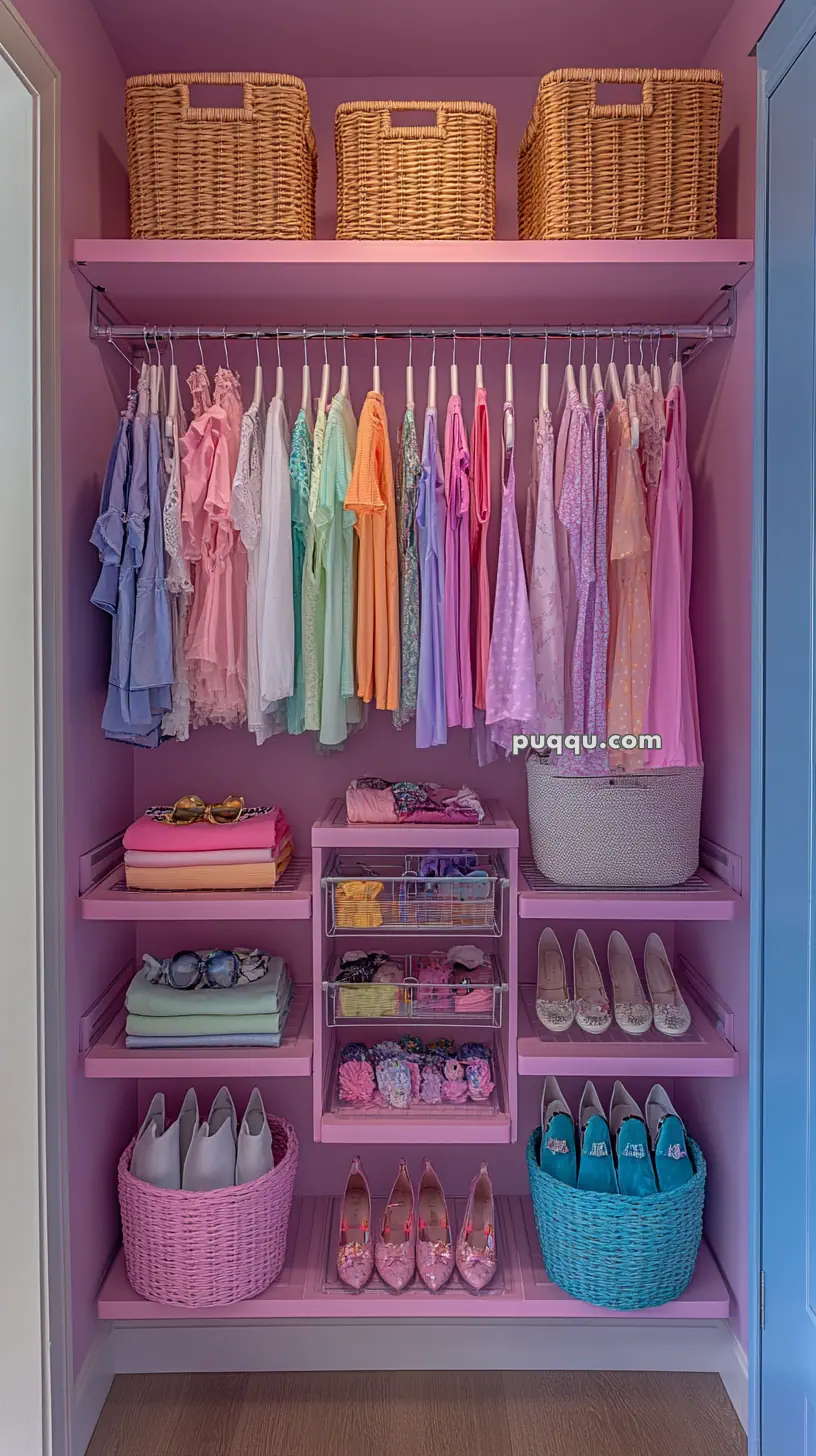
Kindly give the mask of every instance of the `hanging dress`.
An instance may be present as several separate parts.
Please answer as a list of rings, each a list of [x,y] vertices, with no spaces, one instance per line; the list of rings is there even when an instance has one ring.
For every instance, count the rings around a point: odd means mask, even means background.
[[[320,487],[327,416],[326,406],[320,401],[315,420],[309,494],[307,526],[302,583],[302,618],[304,681],[304,718],[306,730],[316,732],[320,730],[326,594],[324,556],[326,531],[329,519],[320,504]]]
[[[423,748],[447,743],[447,722],[445,692],[445,563],[444,548],[446,513],[443,470],[438,441],[437,411],[429,406],[425,414],[422,459],[418,492],[417,519],[421,591],[420,637],[416,723],[416,746]]]
[[[615,401],[608,417],[609,531],[609,568],[608,581],[610,618],[607,691],[607,733],[640,736],[643,732],[650,671],[650,617],[649,592],[650,541],[647,528],[645,497],[638,458],[632,447],[630,420],[626,401]],[[643,765],[643,752],[639,749],[609,749],[609,764],[614,769],[638,773]]]
[[[666,400],[666,434],[654,532],[651,607],[651,674],[644,732],[662,735],[662,748],[647,750],[646,763],[650,768],[699,765],[702,761],[694,653],[689,613],[692,563],[692,496],[687,454],[686,423],[686,402],[682,381],[672,384]]]
[[[294,667],[293,690],[287,705],[288,733],[296,735],[305,730],[305,672],[303,650],[302,587],[308,523],[308,508],[313,452],[312,434],[305,411],[301,408],[292,431],[290,461],[293,607],[294,619]]]
[[[135,693],[147,694],[147,715],[150,719],[161,718],[171,709],[174,672],[171,613],[166,581],[163,527],[163,509],[167,492],[167,481],[163,443],[164,425],[164,371],[153,365],[149,375],[150,405],[148,435],[147,513],[143,554],[137,577],[131,667],[131,699]]]
[[[536,733],[542,735],[564,733],[564,619],[556,547],[554,493],[554,432],[551,412],[547,410],[539,413],[535,422],[531,476],[532,484],[528,493],[528,512],[533,510],[532,535],[529,545],[528,587],[536,686]]]
[[[536,704],[536,684],[531,624],[515,498],[514,447],[504,447],[502,466],[502,511],[493,623],[486,689],[486,720],[493,743],[509,755],[514,735],[528,733],[535,726]],[[505,402],[502,438],[506,441],[506,425],[508,416],[514,420],[513,403]]]
[[[665,419],[662,396],[658,399],[651,380],[645,370],[641,368],[636,389],[637,410],[640,426],[639,452],[643,479],[646,490],[647,525],[650,535],[654,541],[656,512],[660,480],[662,470],[665,433]]]
[[[290,436],[284,401],[275,397],[267,408],[262,467],[256,605],[260,703],[261,714],[277,723],[283,717],[285,727],[287,703],[294,689],[295,617],[293,582],[293,549],[290,476]]]
[[[471,623],[472,673],[474,689],[474,705],[477,710],[484,710],[491,627],[489,574],[487,564],[487,539],[491,508],[491,474],[490,439],[486,389],[476,388],[473,425],[471,436],[470,541],[471,583]]]
[[[171,401],[165,421],[164,439],[165,465],[168,483],[163,515],[164,541],[167,563],[166,579],[170,605],[174,671],[171,708],[162,721],[162,737],[183,742],[188,740],[190,732],[190,695],[187,664],[184,651],[188,617],[193,593],[191,574],[183,554],[181,520],[181,497],[182,491],[180,442],[188,427],[181,403],[176,365],[171,370]]]
[[[594,564],[588,599],[585,638],[585,733],[598,739],[598,746],[582,754],[578,764],[579,771],[606,772],[609,764],[606,750],[599,747],[607,738],[607,672],[609,633],[608,552],[608,443],[605,399],[603,389],[595,393],[592,424],[592,442],[594,509]]]
[[[587,611],[595,570],[595,516],[592,429],[588,407],[582,404],[578,390],[569,388],[559,435],[566,431],[561,482],[557,512],[568,543],[569,561],[567,574],[568,588],[563,600],[565,619],[565,726],[567,733],[583,735],[586,730],[586,708],[589,679],[587,644]]]
[[[471,602],[470,597],[469,504],[470,457],[459,395],[450,397],[446,416],[444,473],[446,506],[445,558],[445,672],[447,724],[451,726],[474,727],[470,631]]]
[[[359,422],[355,460],[345,505],[356,513],[359,545],[356,644],[358,694],[364,702],[375,701],[377,708],[395,711],[399,705],[400,681],[399,580],[394,480],[385,404],[382,394],[371,390],[365,400]]]
[[[195,563],[194,592],[185,646],[189,674],[192,722],[196,726],[215,723],[234,727],[246,718],[246,618],[247,554],[231,519],[232,484],[237,464],[243,413],[237,379],[230,370],[217,370],[213,401],[211,405],[203,366],[197,366],[189,381],[197,414],[181,442],[182,468],[182,537],[186,561]]]
[[[247,656],[247,726],[259,746],[274,734],[285,731],[285,720],[276,702],[269,713],[264,711],[261,700],[260,667],[260,647],[258,627],[258,603],[264,456],[266,422],[264,405],[253,402],[243,417],[238,459],[232,490],[231,516],[247,554],[247,593],[246,602],[247,624],[246,648]]]
[[[399,434],[396,479],[396,500],[398,524],[398,545],[400,580],[400,627],[401,649],[400,705],[394,716],[394,725],[400,730],[415,716],[418,690],[420,619],[420,595],[417,526],[416,522],[419,478],[421,470],[414,410],[407,406]]]
[[[327,522],[323,554],[325,577],[325,608],[319,742],[327,747],[335,747],[345,742],[350,727],[359,720],[360,703],[356,695],[354,668],[353,567],[355,514],[344,508],[356,452],[357,426],[350,402],[344,394],[338,393],[331,402],[325,432],[320,489],[320,514]]]
[[[90,540],[97,549],[100,557],[100,571],[98,581],[91,598],[92,604],[114,617],[117,609],[120,567],[124,546],[127,495],[131,465],[132,441],[132,426],[138,400],[137,391],[131,391],[128,396],[126,407],[120,416],[104,479],[99,512]]]

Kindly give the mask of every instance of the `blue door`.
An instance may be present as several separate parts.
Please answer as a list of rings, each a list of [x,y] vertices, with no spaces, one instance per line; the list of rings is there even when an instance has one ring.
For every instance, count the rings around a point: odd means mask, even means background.
[[[760,43],[758,290],[759,310],[757,341],[759,360],[755,653],[754,920],[755,1052],[753,1114],[762,1124],[761,1161],[755,1165],[754,1196],[758,1216],[756,1325],[752,1353],[754,1392],[752,1446],[764,1456],[816,1456],[816,4],[811,0],[786,0]]]

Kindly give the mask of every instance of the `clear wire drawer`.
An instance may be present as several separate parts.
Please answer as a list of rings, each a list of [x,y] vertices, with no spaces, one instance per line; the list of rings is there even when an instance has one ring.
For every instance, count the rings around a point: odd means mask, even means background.
[[[404,974],[400,982],[364,983],[338,982],[336,976],[341,967],[339,958],[334,959],[323,987],[326,1024],[331,1027],[339,1025],[380,1025],[384,1022],[409,1022],[415,1025],[477,1026],[498,1028],[502,1026],[504,999],[508,990],[498,957],[490,956],[490,981],[472,984],[419,980],[418,973],[427,956],[416,955],[390,958]]]
[[[497,857],[462,850],[418,855],[376,855],[365,860],[337,853],[333,858],[323,879],[327,935],[432,932],[441,930],[460,931],[479,936],[498,936],[502,934],[504,891],[509,883]]]

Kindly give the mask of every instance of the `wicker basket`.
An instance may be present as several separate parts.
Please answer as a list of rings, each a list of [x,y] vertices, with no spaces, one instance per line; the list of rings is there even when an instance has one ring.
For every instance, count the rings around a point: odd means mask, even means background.
[[[565,1185],[542,1169],[539,1162],[541,1127],[535,1129],[527,1144],[527,1161],[536,1227],[546,1270],[551,1280],[569,1294],[589,1304],[615,1310],[652,1309],[681,1297],[693,1276],[702,1234],[706,1163],[699,1145],[687,1139],[695,1176],[679,1188],[641,1198],[589,1192]]]
[[[127,1278],[136,1292],[151,1301],[190,1308],[204,1308],[237,1303],[258,1295],[278,1278],[283,1268],[299,1147],[294,1129],[286,1122],[270,1116],[275,1166],[270,1172],[248,1183],[211,1192],[170,1191],[159,1189],[133,1176],[129,1170],[135,1139],[128,1145],[119,1162],[118,1182]]]
[[[317,156],[304,83],[292,76],[257,73],[180,73],[132,77],[127,80],[126,109],[132,236],[150,238],[304,239],[314,237]],[[191,107],[189,85],[195,83],[209,87],[242,85],[244,107]]]
[[[535,863],[540,873],[556,884],[583,887],[643,888],[683,884],[698,868],[703,779],[703,766],[660,769],[640,774],[618,774],[605,777],[570,776],[556,771],[548,758],[531,752],[526,760],[531,843]]]
[[[497,128],[495,107],[481,102],[371,102],[343,103],[336,112],[335,133],[337,160],[337,238],[347,239],[492,239],[495,234],[495,179]],[[435,112],[434,126],[394,126],[391,112],[413,112],[418,110]]]
[[[519,235],[521,239],[714,238],[717,232],[716,208],[722,75],[710,70],[647,70],[567,69],[549,73],[540,83],[536,103],[519,152]],[[643,100],[638,104],[597,104],[597,83],[642,84]]]

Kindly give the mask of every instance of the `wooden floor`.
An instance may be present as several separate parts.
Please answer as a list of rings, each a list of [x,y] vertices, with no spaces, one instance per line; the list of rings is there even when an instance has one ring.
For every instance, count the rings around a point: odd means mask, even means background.
[[[88,1456],[454,1456],[651,1456],[746,1456],[746,1438],[717,1375],[450,1372],[406,1373],[350,1373],[135,1376],[117,1376],[88,1451]]]

